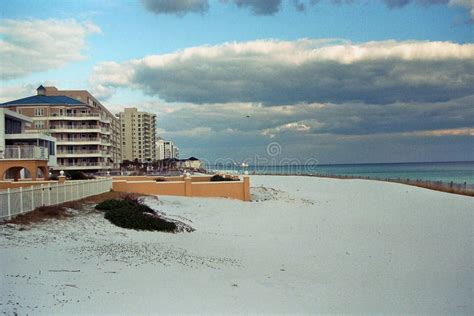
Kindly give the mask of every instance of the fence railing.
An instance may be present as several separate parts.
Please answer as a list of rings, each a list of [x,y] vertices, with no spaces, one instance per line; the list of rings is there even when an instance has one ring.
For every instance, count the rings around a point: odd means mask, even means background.
[[[3,157],[0,158],[7,159],[29,159],[48,160],[48,148],[40,146],[28,145],[22,146],[6,146],[3,153]]]
[[[111,154],[106,151],[105,151],[98,149],[95,149],[91,150],[58,150],[57,153],[59,155],[67,155],[86,154],[92,154],[105,155],[109,155]]]
[[[112,167],[112,164],[108,163],[94,162],[82,162],[78,163],[58,163],[56,167],[58,169],[60,169],[62,167],[94,167],[103,168]]]
[[[97,125],[62,125],[64,126],[57,125],[53,125],[49,128],[54,129],[69,129],[73,130],[78,129],[101,129],[101,127]]]
[[[63,142],[61,143],[69,142],[73,143],[90,142],[100,142],[101,140],[101,138],[91,137],[89,138],[86,137],[82,138],[66,138],[62,139],[58,138],[57,141],[58,142]]]
[[[11,189],[0,190],[0,219],[9,219],[17,215],[29,212],[39,207],[54,205],[77,200],[87,197],[109,192],[112,188],[112,178],[105,179],[83,180],[70,181],[60,184],[46,184],[36,185],[29,187],[23,187]]]
[[[102,116],[98,113],[53,113],[52,112],[51,117],[95,117],[93,118]]]

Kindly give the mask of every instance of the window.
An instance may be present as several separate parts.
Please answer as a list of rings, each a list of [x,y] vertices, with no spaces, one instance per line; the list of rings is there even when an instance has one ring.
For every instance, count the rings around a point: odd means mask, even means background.
[[[44,116],[44,108],[35,108],[34,115],[37,116]]]
[[[22,131],[22,125],[20,121],[18,121],[5,117],[5,133],[8,134],[20,134]]]
[[[44,129],[44,121],[34,121],[34,125],[35,129]]]

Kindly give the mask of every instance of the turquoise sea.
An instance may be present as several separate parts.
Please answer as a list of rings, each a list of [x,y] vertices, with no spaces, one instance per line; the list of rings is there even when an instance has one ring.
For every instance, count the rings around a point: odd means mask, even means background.
[[[466,182],[468,186],[474,186],[474,161],[469,162],[435,162],[413,163],[382,163],[360,164],[345,164],[325,165],[321,164],[301,165],[285,165],[249,166],[243,169],[239,164],[227,165],[216,165],[206,167],[210,171],[224,171],[242,173],[247,170],[250,174],[291,174],[314,175],[326,175],[343,176],[360,177],[376,179],[407,180],[440,181],[446,183],[452,182],[462,184]]]

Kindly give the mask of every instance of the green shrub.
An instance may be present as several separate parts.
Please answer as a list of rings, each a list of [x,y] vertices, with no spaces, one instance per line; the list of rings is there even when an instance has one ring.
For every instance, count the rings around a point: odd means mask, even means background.
[[[107,200],[100,203],[95,207],[97,209],[106,211],[104,217],[112,223],[120,227],[124,228],[140,230],[152,230],[170,232],[176,231],[177,227],[175,223],[166,221],[166,220],[156,215],[155,211],[146,205],[142,204],[137,200],[132,198],[119,200]]]
[[[170,232],[174,232],[177,228],[175,223],[167,221],[161,218],[154,214],[148,212],[144,212],[142,208],[144,205],[140,205],[137,207],[124,207],[116,209],[107,210],[105,214],[105,218],[114,224],[120,227],[124,228],[140,230],[152,230]]]
[[[129,207],[133,207],[138,204],[133,201],[127,200],[123,200],[109,199],[111,200],[106,200],[96,205],[95,208],[98,210],[109,210],[121,208],[126,206]]]
[[[211,177],[210,180],[211,181],[219,182],[220,181],[239,181],[235,179],[235,180],[231,178],[227,178],[223,176],[219,175],[215,175]]]
[[[66,174],[67,177],[72,180],[82,180],[95,179],[95,177],[93,176],[89,176],[84,173],[80,171],[76,171],[72,170],[74,171],[68,171]]]

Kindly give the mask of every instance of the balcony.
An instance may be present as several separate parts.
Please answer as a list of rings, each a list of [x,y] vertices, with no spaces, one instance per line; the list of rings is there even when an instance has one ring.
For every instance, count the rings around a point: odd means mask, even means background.
[[[100,120],[102,116],[98,113],[65,113],[61,114],[53,113],[52,115],[47,118],[51,121],[58,120]]]
[[[108,118],[104,116],[101,116],[100,121],[101,119],[101,122],[108,124],[112,123],[110,122],[112,121]]]
[[[112,169],[113,165],[109,163],[95,162],[81,162],[79,163],[71,163],[59,164],[53,169],[58,170],[86,170],[105,169]]]
[[[2,153],[0,153],[0,159],[21,160],[49,160],[48,150],[46,147],[27,145],[23,146],[6,146],[2,158]]]
[[[57,156],[61,158],[66,158],[85,157],[109,157],[112,155],[106,151],[100,150],[58,150],[57,152]]]
[[[73,138],[61,139],[57,139],[57,145],[72,145],[76,144],[85,145],[99,145],[103,142],[101,138],[96,138],[90,137],[92,138]]]
[[[100,126],[94,125],[72,125],[56,126],[54,125],[50,127],[50,131],[53,133],[63,132],[68,133],[72,133],[77,132],[84,133],[88,132],[95,133],[100,133],[102,130]]]
[[[112,146],[112,144],[110,140],[104,139],[102,137],[101,142],[101,144],[104,146]]]

